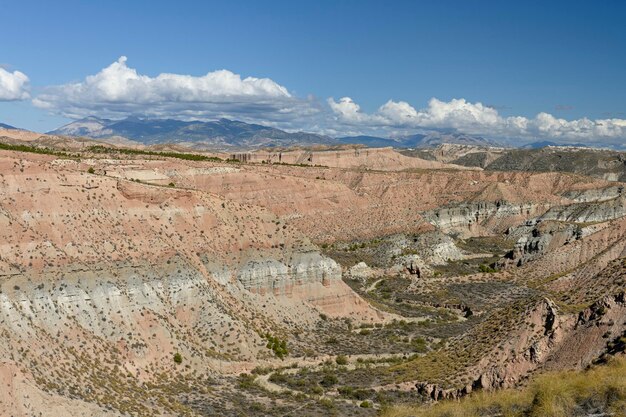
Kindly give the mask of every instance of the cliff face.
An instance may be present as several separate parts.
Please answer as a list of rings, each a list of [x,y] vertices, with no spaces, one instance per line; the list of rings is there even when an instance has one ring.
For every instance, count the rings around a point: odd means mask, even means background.
[[[563,196],[576,203],[600,202],[614,199],[623,195],[624,193],[624,188],[622,184],[617,186],[613,186],[602,188],[572,191],[564,193]]]
[[[294,254],[290,261],[289,266],[275,260],[251,261],[245,264],[239,271],[237,279],[248,291],[263,293],[270,290],[276,295],[291,294],[294,286],[317,283],[328,287],[341,281],[341,268],[331,259],[323,256],[316,252]]]
[[[626,309],[625,294],[622,287],[603,297],[588,307],[577,313],[564,311],[552,300],[545,298],[530,305],[502,337],[495,340],[493,348],[483,353],[481,359],[474,365],[464,371],[464,380],[469,382],[462,386],[446,387],[433,383],[421,381],[415,384],[417,391],[429,399],[438,400],[462,397],[477,389],[488,390],[514,387],[523,379],[539,370],[546,370],[570,368],[584,368],[606,352],[611,343],[623,336],[626,331]],[[506,326],[506,319],[501,323]],[[625,273],[622,267],[620,274]]]
[[[508,231],[509,237],[512,238],[518,237],[514,247],[505,257],[498,262],[499,267],[504,267],[512,265],[520,266],[534,259],[536,259],[553,250],[582,238],[585,234],[585,228],[575,224],[555,222],[545,222],[534,220],[527,222],[523,225]]]
[[[522,326],[510,334],[504,343],[484,357],[475,368],[473,388],[482,388],[489,389],[510,387],[515,386],[520,379],[538,368],[557,369],[586,366],[606,351],[608,342],[620,337],[625,328],[623,323],[626,318],[626,305],[624,301],[624,293],[620,292],[603,298],[577,314],[563,312],[549,299],[544,300],[529,311]]]
[[[592,201],[553,207],[540,217],[543,220],[556,220],[560,221],[581,223],[594,222],[604,222],[626,216],[626,196],[618,196],[613,198],[593,200]]]
[[[454,233],[463,236],[471,236],[490,235],[496,232],[501,232],[510,226],[534,217],[544,212],[550,205],[529,203],[521,204],[513,204],[505,202],[478,202],[474,203],[463,203],[455,206],[440,208],[423,213],[424,218],[440,230],[446,233]]]

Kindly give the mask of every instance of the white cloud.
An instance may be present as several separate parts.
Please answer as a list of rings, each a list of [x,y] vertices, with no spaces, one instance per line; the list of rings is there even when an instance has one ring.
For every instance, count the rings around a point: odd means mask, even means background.
[[[358,128],[388,131],[392,129],[415,129],[419,128],[454,129],[464,133],[484,135],[496,138],[525,138],[530,140],[535,138],[560,140],[564,142],[583,139],[592,142],[598,140],[606,140],[622,143],[626,137],[626,119],[608,119],[592,120],[585,118],[570,121],[557,118],[550,114],[541,112],[531,119],[521,116],[503,117],[497,110],[480,102],[472,103],[462,99],[453,99],[447,102],[432,98],[425,109],[417,110],[406,102],[397,102],[390,100],[373,113],[369,114],[362,112],[359,105],[347,96],[336,102],[331,98],[328,102],[337,122],[349,125],[353,129]]]
[[[148,117],[209,120],[224,117],[263,124],[290,130],[306,130],[338,136],[348,134],[376,134],[389,136],[413,133],[417,130],[447,129],[499,139],[513,138],[522,140],[551,139],[563,142],[586,141],[600,141],[623,144],[626,137],[626,119],[592,119],[564,120],[547,113],[540,113],[532,118],[521,116],[503,116],[493,107],[459,98],[447,101],[431,98],[425,108],[419,109],[404,101],[389,100],[372,113],[364,112],[358,103],[349,97],[343,97],[336,101],[331,97],[324,104],[313,97],[297,98],[287,88],[268,78],[243,77],[228,70],[213,71],[201,76],[163,73],[153,77],[141,74],[136,69],[128,67],[126,57],[122,57],[96,74],[88,76],[83,81],[45,88],[33,101],[36,106],[70,118],[81,118],[93,114],[101,117],[122,118],[131,115]],[[0,68],[0,100],[27,98],[28,77],[16,71],[12,74]]]
[[[24,100],[29,98],[28,88],[29,78],[23,73],[19,71],[10,72],[0,67],[0,101],[11,101]]]
[[[380,115],[393,123],[401,125],[415,123],[419,116],[418,112],[413,107],[404,101],[396,102],[390,100],[380,107],[379,110]]]
[[[339,116],[339,119],[352,123],[360,123],[365,122],[370,117],[362,113],[359,105],[354,102],[351,98],[347,97],[343,97],[337,102],[334,101],[334,99],[330,98],[327,101],[331,109],[335,114]]]
[[[317,111],[309,106],[306,101],[294,98],[286,88],[268,78],[243,77],[228,70],[221,70],[210,72],[203,76],[197,76],[163,73],[155,77],[139,74],[137,70],[126,66],[127,58],[123,56],[118,60],[94,75],[88,76],[82,81],[48,88],[32,101],[37,106],[71,118],[95,114],[112,117],[124,116],[130,114],[160,117],[214,118],[219,117],[236,117],[243,119],[253,116],[264,117],[270,120],[282,120]]]
[[[428,110],[420,112],[421,123],[427,126],[439,127],[443,126],[448,127],[470,129],[474,127],[493,127],[500,123],[501,119],[496,110],[481,103],[470,103],[463,99],[454,99],[448,102],[444,102],[434,98],[429,101],[429,105]]]

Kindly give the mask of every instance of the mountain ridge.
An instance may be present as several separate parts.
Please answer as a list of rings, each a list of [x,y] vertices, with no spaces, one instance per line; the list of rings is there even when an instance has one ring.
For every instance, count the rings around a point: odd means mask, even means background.
[[[147,145],[166,144],[179,144],[196,150],[225,150],[324,145],[328,146],[345,145],[363,145],[367,147],[384,147],[424,149],[435,148],[443,144],[463,145],[478,147],[508,147],[528,149],[537,149],[549,146],[601,148],[608,147],[601,143],[590,144],[578,143],[570,144],[544,140],[539,140],[532,142],[507,140],[503,142],[485,137],[454,131],[423,131],[411,134],[387,137],[372,135],[359,135],[332,137],[327,135],[301,131],[290,132],[274,127],[223,118],[212,121],[165,119],[144,119],[132,116],[119,120],[91,116],[68,123],[46,134],[98,139],[113,138],[121,138]]]
[[[0,128],[4,129],[13,130],[17,130],[17,128],[10,125],[6,124],[0,122]]]
[[[278,146],[290,146],[308,144],[335,144],[334,140],[327,136],[304,132],[287,132],[271,127],[222,118],[218,120],[206,122],[198,121],[184,121],[172,119],[142,119],[131,117],[121,120],[101,119],[94,116],[86,118],[73,122],[49,132],[47,134],[73,136],[85,136],[96,139],[118,136],[146,144],[175,143],[183,143],[190,147],[201,148],[252,148]]]

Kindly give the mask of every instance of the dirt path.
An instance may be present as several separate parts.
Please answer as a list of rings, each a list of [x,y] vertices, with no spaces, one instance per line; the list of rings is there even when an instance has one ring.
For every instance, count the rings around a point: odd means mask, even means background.
[[[371,284],[365,291],[368,293],[374,290],[377,284],[384,280],[384,278],[380,278]]]

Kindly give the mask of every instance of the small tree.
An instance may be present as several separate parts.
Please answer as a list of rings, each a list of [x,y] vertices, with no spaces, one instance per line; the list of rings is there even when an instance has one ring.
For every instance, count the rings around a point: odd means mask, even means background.
[[[282,340],[268,333],[265,337],[268,341],[266,347],[272,350],[276,356],[282,359],[288,354],[287,343],[285,340]]]
[[[95,172],[94,168],[93,167],[89,167],[87,172],[90,174],[94,174]]]
[[[175,363],[177,364],[181,364],[183,360],[182,355],[178,352],[176,352],[173,358]]]

